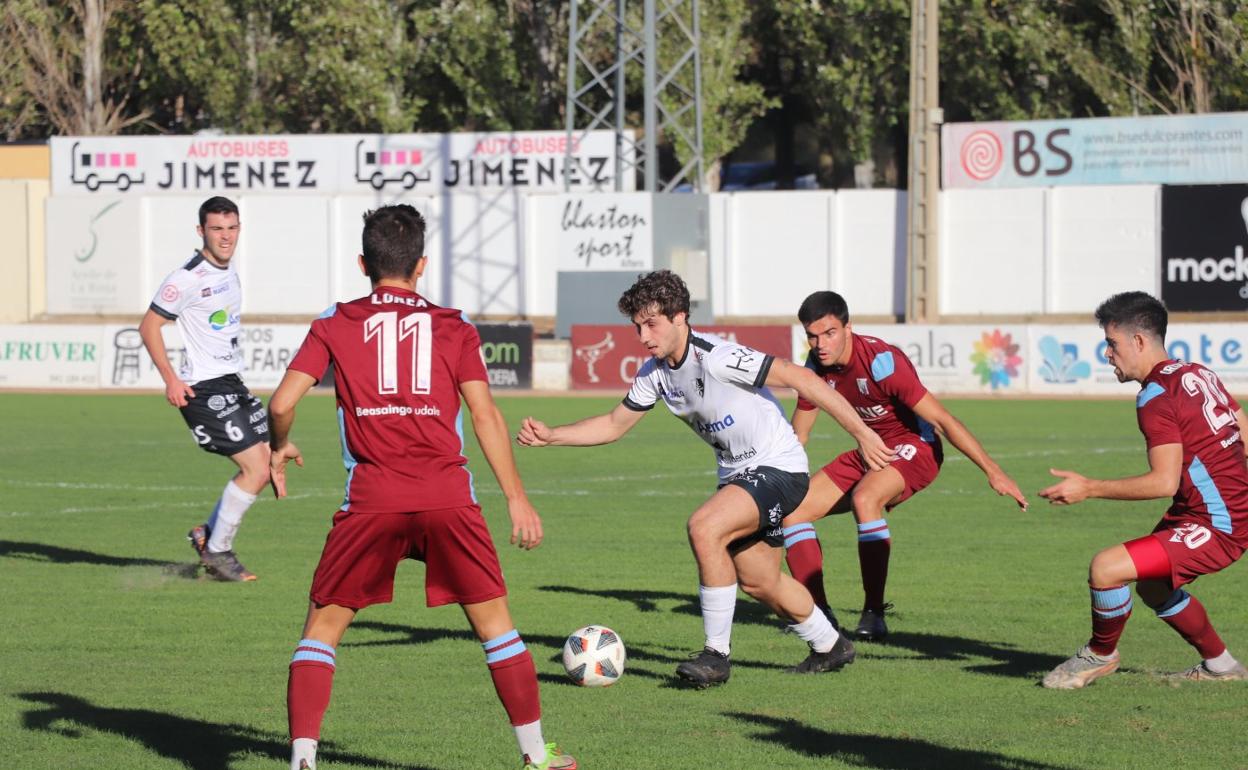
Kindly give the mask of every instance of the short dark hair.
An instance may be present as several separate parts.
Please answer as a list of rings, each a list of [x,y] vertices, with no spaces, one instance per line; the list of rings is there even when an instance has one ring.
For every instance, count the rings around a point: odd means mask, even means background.
[[[1111,324],[1127,329],[1144,332],[1153,336],[1164,343],[1168,320],[1168,312],[1161,301],[1144,292],[1134,291],[1115,294],[1099,305],[1095,311],[1095,317],[1101,328],[1106,328]]]
[[[630,319],[654,305],[658,305],[658,312],[672,320],[677,313],[683,312],[689,317],[690,307],[690,295],[686,285],[679,275],[666,269],[639,275],[637,281],[622,294],[618,302],[618,308],[621,313]]]
[[[199,225],[202,227],[206,222],[207,215],[212,213],[223,214],[230,214],[239,215],[239,210],[236,204],[230,199],[220,196],[216,196],[206,200],[201,204],[198,214]]]
[[[424,218],[415,208],[407,204],[396,204],[383,207],[364,213],[363,246],[363,257],[364,267],[371,281],[376,282],[384,278],[406,279],[412,275],[420,258],[424,256],[426,225]]]
[[[832,291],[818,291],[809,295],[802,303],[798,311],[798,318],[801,324],[808,325],[830,315],[835,317],[843,324],[849,323],[849,315],[847,303],[841,295]]]

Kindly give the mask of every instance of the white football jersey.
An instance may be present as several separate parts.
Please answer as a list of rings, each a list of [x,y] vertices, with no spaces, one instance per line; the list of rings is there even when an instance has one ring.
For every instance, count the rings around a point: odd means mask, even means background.
[[[808,473],[808,459],[779,402],[764,385],[773,357],[745,346],[691,330],[684,356],[676,366],[669,366],[665,360],[652,358],[641,367],[624,402],[625,406],[636,411],[650,410],[661,397],[672,413],[683,420],[715,451],[721,483],[746,468],[763,465],[794,473]]]
[[[167,319],[176,321],[185,343],[186,352],[179,369],[179,377],[188,384],[242,372],[242,356],[239,346],[241,326],[241,283],[232,261],[225,267],[216,266],[197,251],[194,257],[167,277],[158,290],[150,306],[153,311]]]

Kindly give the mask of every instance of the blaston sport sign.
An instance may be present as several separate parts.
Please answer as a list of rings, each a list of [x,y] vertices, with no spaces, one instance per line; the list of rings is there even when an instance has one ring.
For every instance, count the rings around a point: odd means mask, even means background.
[[[562,130],[529,132],[436,134],[104,137],[55,137],[51,139],[52,194],[56,195],[266,192],[331,194],[414,190],[435,193],[505,188],[563,191],[565,176],[573,189],[614,189],[614,132],[593,130],[570,140]],[[635,184],[631,173],[622,180],[622,189],[633,190]]]

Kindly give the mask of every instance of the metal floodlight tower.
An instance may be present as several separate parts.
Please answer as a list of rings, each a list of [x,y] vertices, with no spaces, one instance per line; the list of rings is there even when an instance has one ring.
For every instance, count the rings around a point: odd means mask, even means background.
[[[614,190],[621,192],[624,174],[642,172],[645,192],[667,192],[687,181],[695,191],[702,191],[703,166],[699,0],[571,0],[566,101],[567,150],[564,189],[570,189],[572,169],[584,172],[572,150],[590,130],[607,129],[615,131]],[[657,143],[660,135],[691,148],[691,159],[660,187]],[[627,86],[639,76],[643,79],[643,133],[640,141],[625,127]],[[640,19],[635,11],[641,5]]]
[[[943,112],[939,105],[939,0],[912,0],[910,67],[909,155],[908,206],[907,292],[906,321],[934,323],[940,314],[938,273],[939,261],[940,126],[943,122]]]

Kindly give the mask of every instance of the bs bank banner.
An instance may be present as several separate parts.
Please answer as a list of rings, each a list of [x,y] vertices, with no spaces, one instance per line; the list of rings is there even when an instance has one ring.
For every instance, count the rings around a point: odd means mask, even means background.
[[[429,134],[57,137],[51,139],[51,183],[54,196],[103,194],[218,193],[263,192],[333,194],[384,191],[437,193],[506,188],[562,192],[566,175],[572,189],[614,189],[614,132],[593,130],[570,140],[563,131],[512,132]],[[621,181],[624,190],[635,189],[632,173]]]
[[[1129,118],[1093,118],[1065,120],[944,124],[942,128],[942,186],[946,189],[961,189],[1104,184],[1216,184],[1248,181],[1248,113],[1215,114]]]

